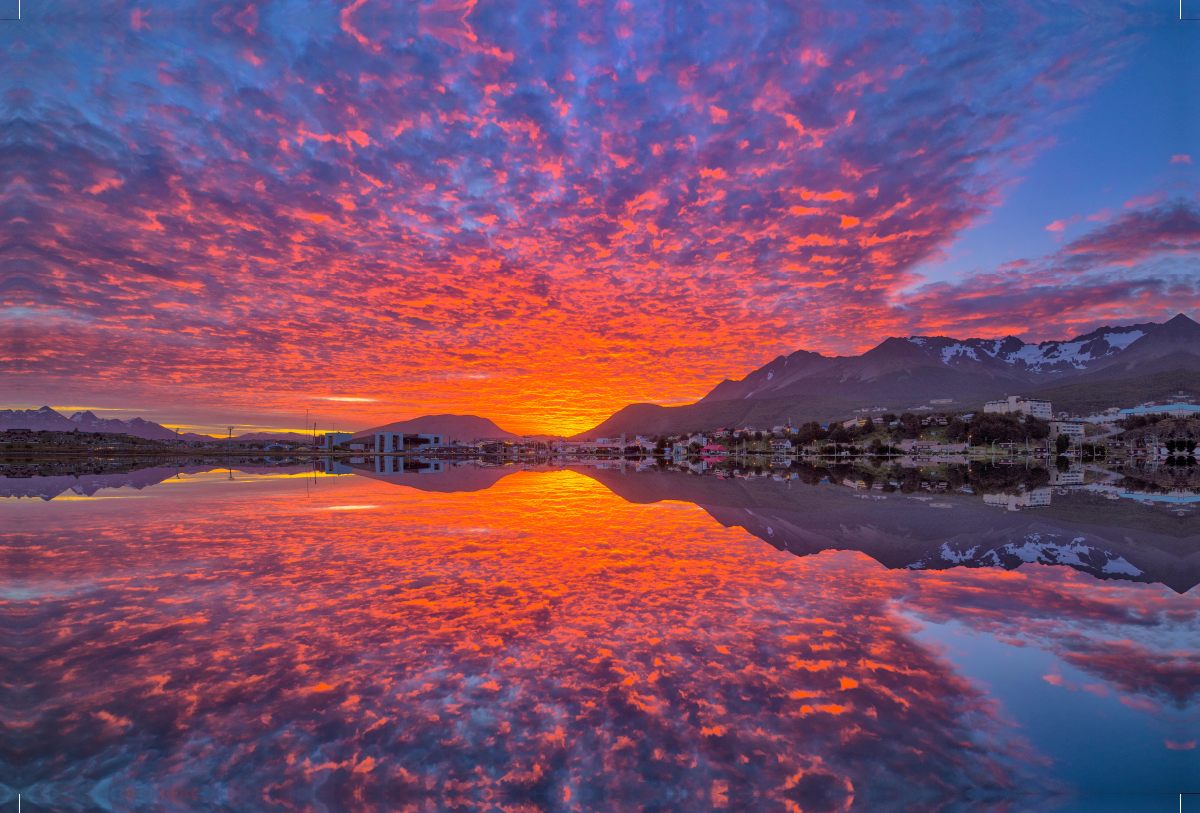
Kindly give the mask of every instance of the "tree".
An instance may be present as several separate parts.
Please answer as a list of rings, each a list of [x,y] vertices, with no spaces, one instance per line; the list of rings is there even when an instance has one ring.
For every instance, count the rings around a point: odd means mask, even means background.
[[[830,433],[816,421],[812,421],[802,425],[798,430],[797,437],[800,443],[806,445],[818,441],[826,439]]]
[[[875,431],[875,424],[871,417],[867,417],[860,431],[861,435],[865,436],[869,435]]]
[[[905,412],[899,418],[899,427],[901,436],[908,438],[916,438],[921,435],[922,429],[919,417],[910,412]]]
[[[1057,455],[1064,455],[1069,448],[1071,444],[1069,436],[1064,433],[1063,434],[1059,434],[1055,441],[1055,449]]]
[[[851,436],[843,426],[839,424],[834,427],[827,438],[834,443],[839,444],[847,443],[851,440]]]

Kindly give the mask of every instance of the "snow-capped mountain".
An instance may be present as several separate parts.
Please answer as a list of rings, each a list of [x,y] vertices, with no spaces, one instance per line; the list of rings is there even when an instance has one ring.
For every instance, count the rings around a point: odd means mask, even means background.
[[[1118,554],[1089,543],[1088,538],[1057,533],[1029,532],[1021,540],[992,547],[978,544],[956,546],[951,542],[945,542],[935,551],[908,565],[908,569],[942,569],[961,566],[970,567],[996,567],[1012,570],[1026,563],[1037,563],[1049,565],[1064,565],[1088,572],[1101,578],[1139,577],[1143,572]]]
[[[0,410],[0,431],[12,429],[46,430],[68,432],[74,431],[87,432],[122,433],[145,439],[163,440],[176,438],[174,431],[139,417],[126,420],[100,418],[90,411],[76,412],[68,418],[47,406],[34,410]]]
[[[1068,373],[1074,370],[1085,370],[1097,361],[1115,356],[1159,325],[1153,323],[1112,328],[1107,326],[1067,341],[1049,341],[1036,344],[1028,344],[1013,336],[994,340],[972,339],[958,340],[941,337],[909,336],[908,341],[928,351],[947,365],[972,361],[982,361],[985,356],[1034,373]]]
[[[892,399],[917,396],[963,400],[1096,378],[1113,378],[1160,369],[1187,369],[1200,371],[1200,325],[1181,313],[1164,324],[1150,323],[1100,328],[1069,340],[1027,343],[1013,336],[996,339],[958,339],[940,336],[892,337],[858,357],[825,357],[805,350],[779,357],[738,381],[722,380],[701,402],[777,398],[815,391]]]

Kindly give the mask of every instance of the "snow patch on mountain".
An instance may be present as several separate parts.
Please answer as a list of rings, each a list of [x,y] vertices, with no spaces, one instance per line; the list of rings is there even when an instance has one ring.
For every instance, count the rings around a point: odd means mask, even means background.
[[[1129,332],[1111,333],[1105,334],[1103,338],[1112,347],[1122,350],[1132,343],[1146,334],[1142,331],[1138,330],[1127,331]]]
[[[973,347],[969,347],[960,343],[955,343],[943,349],[941,353],[943,363],[949,364],[952,357],[963,355],[967,356],[978,362],[979,358]]]
[[[940,550],[940,554],[943,559],[956,563],[960,563],[974,560],[979,546],[974,546],[962,553],[957,552],[950,548],[949,543],[944,543]]]
[[[1030,532],[1020,542],[1012,542],[980,552],[980,545],[975,545],[964,551],[955,550],[949,542],[943,543],[937,552],[906,566],[913,571],[947,566],[994,567],[1013,569],[1025,563],[1038,563],[1046,565],[1071,566],[1097,575],[1135,577],[1142,575],[1142,571],[1122,557],[1089,544],[1084,536],[1070,539]]]
[[[1092,333],[1066,341],[1049,341],[1031,345],[1011,336],[1001,339],[975,339],[959,340],[942,337],[910,336],[907,340],[948,366],[954,363],[961,364],[968,360],[981,361],[981,354],[1032,372],[1062,372],[1068,369],[1083,370],[1096,361],[1119,353],[1146,333],[1141,328],[1102,328]]]
[[[1118,557],[1106,563],[1103,569],[1104,573],[1134,576],[1142,575],[1142,571],[1135,567],[1122,557]]]

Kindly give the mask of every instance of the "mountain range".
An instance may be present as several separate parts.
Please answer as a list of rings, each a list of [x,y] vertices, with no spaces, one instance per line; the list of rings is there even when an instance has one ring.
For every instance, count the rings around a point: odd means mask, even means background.
[[[137,417],[125,420],[100,418],[90,411],[77,412],[68,417],[47,406],[38,409],[22,410],[0,409],[0,431],[11,429],[23,429],[39,431],[123,433],[135,437],[152,440],[218,441],[226,438],[194,433],[179,433],[153,422]],[[296,442],[308,441],[308,437],[296,432],[254,432],[235,436],[235,440],[248,441],[274,439]]]
[[[0,410],[0,432],[9,429],[119,433],[150,440],[221,441],[227,438],[194,433],[180,433],[139,417],[125,420],[100,418],[90,411],[77,412],[68,417],[47,406],[38,409],[22,410]],[[391,423],[354,433],[355,438],[368,437],[377,431],[444,434],[450,440],[470,441],[480,439],[516,439],[520,436],[502,429],[489,419],[471,415],[437,414]],[[294,432],[266,432],[260,431],[233,436],[236,441],[280,440],[296,443],[309,441],[310,437]]]
[[[1071,400],[1092,388],[1089,403],[1099,398],[1104,406],[1117,405],[1112,393],[1138,400],[1169,397],[1180,389],[1200,391],[1200,325],[1181,313],[1166,322],[1100,328],[1069,340],[1030,344],[1010,335],[1001,339],[957,339],[940,336],[891,337],[859,356],[830,357],[803,350],[777,358],[737,381],[725,379],[697,403],[673,408],[641,403],[627,406],[596,427],[575,437],[670,433],[727,426],[771,427],[788,421],[828,420],[848,417],[853,411],[883,407],[894,413],[939,401],[955,411],[980,408],[985,400],[1011,394],[1034,396],[1052,388],[1057,394],[1056,410],[1078,408]]]

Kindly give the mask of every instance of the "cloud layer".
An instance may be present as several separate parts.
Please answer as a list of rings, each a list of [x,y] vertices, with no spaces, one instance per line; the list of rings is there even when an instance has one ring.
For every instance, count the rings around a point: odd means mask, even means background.
[[[1003,268],[948,291],[921,289],[911,270],[998,202],[999,191],[1053,137],[1054,124],[1116,68],[1133,43],[1131,7],[1073,12],[1055,3],[959,11],[917,4],[890,12],[868,3],[497,2],[282,2],[237,6],[199,1],[166,8],[110,1],[84,16],[52,2],[8,44],[3,67],[0,278],[0,368],[31,394],[77,387],[270,411],[311,395],[376,398],[375,405],[344,412],[364,420],[401,411],[477,410],[517,430],[578,431],[628,401],[685,399],[781,350],[858,350],[884,335],[965,324],[979,331],[1008,331],[1014,298],[1076,320],[1131,294],[1141,317],[1196,293],[1154,262],[1193,249],[1177,241],[1147,251],[1133,218],[1184,220],[1194,236],[1195,204],[1163,200],[1104,229],[1129,229],[1089,249],[1096,272],[1065,255],[1046,281]]]

